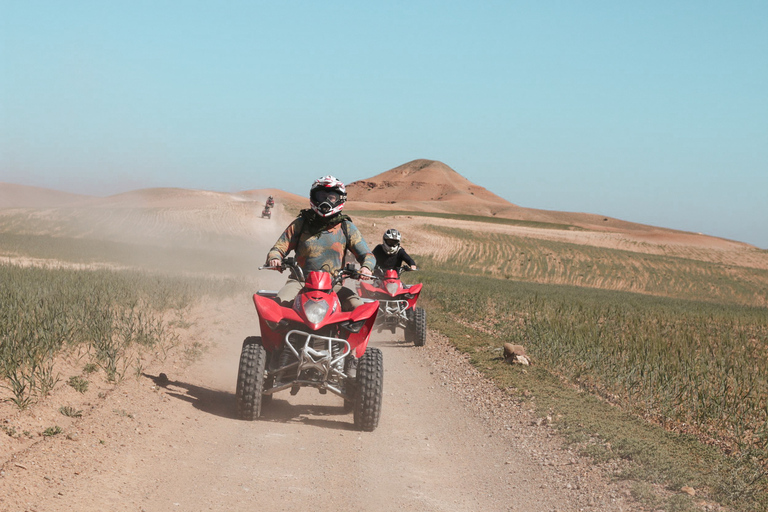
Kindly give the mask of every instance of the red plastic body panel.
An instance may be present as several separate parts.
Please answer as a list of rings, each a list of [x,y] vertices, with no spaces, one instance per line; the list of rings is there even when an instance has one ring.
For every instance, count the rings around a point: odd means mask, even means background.
[[[349,321],[353,322],[366,321],[359,332],[353,333],[341,328],[339,336],[347,339],[357,358],[361,357],[366,350],[378,310],[378,302],[366,303],[349,312],[342,311],[340,303],[336,293],[309,289],[305,288],[297,297],[301,313],[292,307],[285,307],[279,304],[272,298],[254,294],[253,299],[259,318],[263,346],[270,352],[280,347],[284,342],[285,335],[288,330],[297,328],[297,323],[302,324],[304,328],[298,327],[308,332],[314,332],[331,325]],[[303,305],[309,300],[316,301],[324,301],[329,304],[328,311],[320,323],[316,324],[309,322],[303,313]],[[273,330],[267,322],[278,325],[281,320],[288,320],[293,326],[282,329]],[[323,279],[318,279],[315,283],[325,286]]]
[[[406,287],[398,277],[396,270],[387,270],[383,279],[371,282],[360,281],[360,296],[368,298],[376,298],[381,295],[385,295],[390,297],[394,300],[407,300],[409,309],[415,307],[420,292],[424,284],[416,284]],[[388,291],[386,286],[389,282],[397,284],[397,289],[394,294]],[[414,296],[409,299],[402,297],[406,293]],[[374,284],[379,282],[380,285]]]
[[[385,273],[384,278],[387,280],[399,280],[399,276],[397,271],[392,269],[388,270],[386,270]]]
[[[313,290],[330,291],[332,288],[332,275],[326,272],[311,271],[305,282],[305,288],[309,290]]]

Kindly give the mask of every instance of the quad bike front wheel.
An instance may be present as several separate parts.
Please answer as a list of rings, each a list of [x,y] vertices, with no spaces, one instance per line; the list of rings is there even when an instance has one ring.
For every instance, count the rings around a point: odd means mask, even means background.
[[[424,346],[426,342],[427,327],[426,324],[426,311],[420,307],[415,307],[409,319],[410,323],[405,332],[407,342],[413,342],[415,346]]]
[[[380,417],[383,393],[383,356],[379,348],[369,347],[358,361],[357,370],[356,396],[354,406],[354,424],[359,430],[370,432],[377,427]]]
[[[427,332],[426,311],[420,307],[416,307],[414,313],[415,332],[414,345],[417,346],[424,346],[426,342]]]
[[[244,340],[241,352],[237,381],[236,394],[237,418],[250,421],[256,420],[261,415],[262,397],[264,386],[267,352],[261,342],[261,337],[250,336]]]

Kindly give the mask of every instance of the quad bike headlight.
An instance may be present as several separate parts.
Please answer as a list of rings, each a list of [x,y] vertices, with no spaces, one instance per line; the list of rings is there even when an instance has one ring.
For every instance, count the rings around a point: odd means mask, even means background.
[[[304,312],[308,321],[314,324],[320,324],[325,317],[329,309],[329,305],[325,300],[318,301],[308,300],[304,305]]]
[[[408,293],[404,294],[404,296],[406,299],[413,299],[415,296],[413,294]]]
[[[398,292],[399,287],[397,283],[386,283],[385,288],[386,286],[386,289],[390,295],[394,295]]]

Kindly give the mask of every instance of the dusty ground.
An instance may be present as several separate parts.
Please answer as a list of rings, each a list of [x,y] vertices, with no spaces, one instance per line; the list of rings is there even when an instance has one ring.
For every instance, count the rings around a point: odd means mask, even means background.
[[[380,426],[372,434],[353,431],[351,414],[343,414],[340,399],[305,388],[296,396],[278,394],[261,421],[245,422],[234,418],[234,392],[240,345],[245,336],[254,333],[256,316],[248,297],[200,306],[188,316],[195,324],[181,333],[183,342],[163,361],[146,367],[143,376],[129,378],[114,389],[101,385],[82,396],[63,385],[46,403],[19,414],[5,409],[5,425],[40,430],[57,423],[64,431],[52,437],[37,436],[25,443],[5,436],[0,474],[0,511],[229,511],[254,506],[267,510],[325,510],[522,511],[635,511],[627,490],[604,479],[600,470],[563,448],[546,425],[538,427],[531,414],[478,377],[466,361],[435,336],[430,336],[426,348],[416,348],[397,341],[401,337],[379,334],[373,344],[382,348],[385,359],[385,398]],[[191,366],[184,363],[184,348],[197,342],[208,348]],[[84,412],[82,418],[67,418],[57,413],[58,406],[79,401]],[[161,371],[170,379],[164,386],[155,383]]]
[[[549,427],[483,379],[443,341],[431,334],[425,348],[408,346],[389,335],[380,335],[372,342],[383,349],[385,361],[385,398],[380,426],[372,434],[353,431],[351,414],[344,414],[340,398],[303,389],[296,397],[279,393],[260,421],[245,422],[234,419],[234,393],[240,345],[246,335],[256,334],[257,323],[250,297],[203,304],[186,315],[192,326],[180,332],[181,344],[145,367],[142,376],[130,376],[116,387],[96,379],[84,395],[63,383],[83,365],[73,356],[61,366],[63,381],[48,400],[21,413],[8,403],[0,403],[0,428],[11,435],[0,434],[0,511],[230,511],[250,506],[268,510],[293,510],[554,511],[639,511],[623,484],[605,480],[604,471],[564,449]],[[258,235],[268,247],[291,218],[286,212],[268,223],[253,217],[263,199],[254,191],[251,205],[222,195],[161,190],[141,199],[150,206],[133,205],[135,198],[123,196],[127,204],[94,205],[102,214],[91,215],[92,210],[11,211],[8,215],[28,223],[38,217],[67,220],[73,236],[83,236],[80,218],[95,219],[86,228],[110,240],[130,227],[149,239],[181,236],[206,243],[211,233],[251,239]],[[555,231],[485,224],[486,228],[515,234],[640,251],[697,251],[703,259],[740,258],[740,263],[766,269],[766,251],[694,235],[664,241],[639,239],[637,233]],[[401,218],[411,246],[440,252],[441,244],[419,228],[424,218]],[[58,411],[64,405],[83,411],[80,418],[65,417]],[[277,274],[261,276],[260,287],[275,288]],[[40,434],[49,427],[61,426],[61,433],[47,437]],[[200,345],[206,350],[191,364],[188,357]],[[266,254],[265,247],[255,247],[254,261]],[[27,259],[25,264],[50,264],[48,260]],[[380,233],[370,220],[364,230]],[[161,372],[168,376],[168,383],[157,380]]]

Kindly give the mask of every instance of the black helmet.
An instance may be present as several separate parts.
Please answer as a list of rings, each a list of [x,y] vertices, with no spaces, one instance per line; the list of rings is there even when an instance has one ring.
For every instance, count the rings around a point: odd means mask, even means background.
[[[398,230],[394,229],[388,229],[383,236],[383,248],[387,254],[394,254],[399,249],[400,245],[401,235]]]

